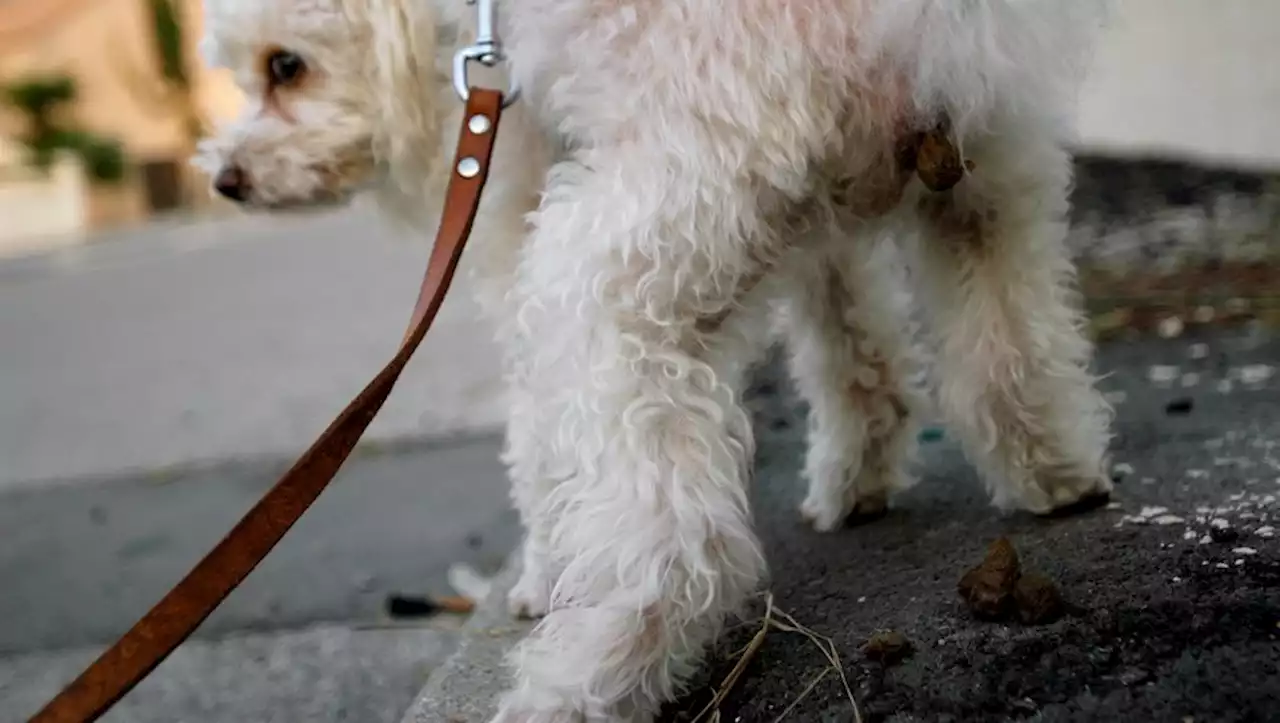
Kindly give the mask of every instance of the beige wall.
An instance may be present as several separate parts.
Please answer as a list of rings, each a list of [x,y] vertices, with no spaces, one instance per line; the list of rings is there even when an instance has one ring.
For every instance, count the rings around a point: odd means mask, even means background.
[[[1280,0],[1113,0],[1117,15],[1100,49],[1095,70],[1082,98],[1079,120],[1081,139],[1086,146],[1125,152],[1172,152],[1245,167],[1280,168],[1280,15]]]
[[[133,161],[185,158],[189,154],[179,107],[163,102],[152,53],[147,3],[143,0],[91,0],[64,11],[36,32],[24,34],[18,43],[8,36],[0,50],[0,80],[9,81],[33,74],[64,73],[77,79],[80,99],[74,116],[86,129],[121,140]],[[145,215],[142,189],[136,179],[122,189],[97,188],[89,200],[90,225],[100,226],[136,220]],[[233,113],[239,98],[226,76],[201,71],[196,78],[201,106],[215,118]],[[183,0],[188,40],[193,60],[200,31],[199,0]],[[0,133],[12,134],[17,128],[17,118],[0,116]],[[4,4],[0,2],[0,26],[4,25]],[[35,0],[50,4],[67,0]]]

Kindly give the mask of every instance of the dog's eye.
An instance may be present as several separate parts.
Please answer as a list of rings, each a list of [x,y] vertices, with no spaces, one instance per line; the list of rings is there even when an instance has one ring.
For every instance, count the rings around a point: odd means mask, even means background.
[[[277,86],[289,86],[297,83],[306,72],[307,68],[305,61],[296,53],[285,50],[278,50],[273,52],[268,56],[266,64],[268,77],[271,84]]]

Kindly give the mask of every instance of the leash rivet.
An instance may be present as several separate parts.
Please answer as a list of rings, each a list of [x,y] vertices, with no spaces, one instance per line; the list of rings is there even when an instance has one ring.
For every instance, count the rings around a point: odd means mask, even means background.
[[[480,163],[475,157],[465,157],[458,162],[457,167],[457,172],[461,177],[469,179],[475,177],[480,172]]]
[[[477,114],[470,117],[468,121],[468,128],[472,134],[478,135],[482,135],[488,131],[491,127],[491,123],[488,117],[482,114]]]

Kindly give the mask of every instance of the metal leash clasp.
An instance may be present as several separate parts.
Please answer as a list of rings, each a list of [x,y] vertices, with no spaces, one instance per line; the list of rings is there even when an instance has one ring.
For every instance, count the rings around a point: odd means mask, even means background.
[[[468,64],[473,61],[491,68],[506,60],[495,30],[495,0],[467,0],[467,4],[477,6],[477,37],[475,43],[456,51],[453,60],[453,84],[456,94],[464,103],[470,98],[470,85],[468,77]],[[511,76],[507,92],[503,95],[502,108],[508,107],[519,98],[520,89],[515,78]]]

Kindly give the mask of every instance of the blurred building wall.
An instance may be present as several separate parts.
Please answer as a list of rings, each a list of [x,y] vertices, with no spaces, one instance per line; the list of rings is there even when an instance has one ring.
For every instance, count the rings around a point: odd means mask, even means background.
[[[190,152],[180,107],[162,101],[146,0],[0,0],[0,83],[8,84],[26,77],[54,74],[69,75],[77,81],[79,99],[72,113],[76,121],[86,130],[122,141],[132,165],[152,161],[184,161]],[[123,187],[93,186],[85,197],[84,225],[90,228],[140,220],[148,214],[141,174],[134,174]],[[199,104],[212,117],[223,117],[233,112],[239,99],[227,77],[200,69],[194,79]],[[188,44],[193,62],[200,31],[200,0],[181,0]],[[0,135],[12,137],[21,127],[21,117],[6,109],[0,112]],[[66,225],[51,219],[50,228],[61,228]],[[24,198],[30,198],[30,189],[24,189]],[[201,68],[197,60],[191,67]]]
[[[1081,100],[1079,125],[1083,146],[1126,154],[1172,154],[1250,169],[1280,169],[1280,0],[1112,0],[1116,14],[1101,46],[1094,71]]]
[[[1082,148],[1119,154],[1173,154],[1247,167],[1280,167],[1280,133],[1274,128],[1280,119],[1280,0],[1113,0],[1117,13],[1101,45],[1094,70],[1081,99],[1079,123]],[[31,73],[66,72],[77,78],[82,96],[75,114],[87,129],[122,140],[132,161],[181,160],[188,154],[179,113],[133,91],[140,77],[155,79],[146,0],[0,0],[0,80],[10,81]],[[137,177],[122,189],[92,188],[86,195],[82,226],[97,227],[141,219],[148,213]],[[240,101],[227,76],[202,70],[195,77],[201,104],[211,117],[227,117]],[[200,0],[182,0],[191,53],[200,33]],[[16,118],[0,113],[0,136],[16,132]],[[70,214],[66,203],[50,205],[50,213]],[[50,228],[65,228],[71,216],[49,223]],[[23,199],[37,198],[25,187]],[[64,198],[57,191],[46,196]]]

